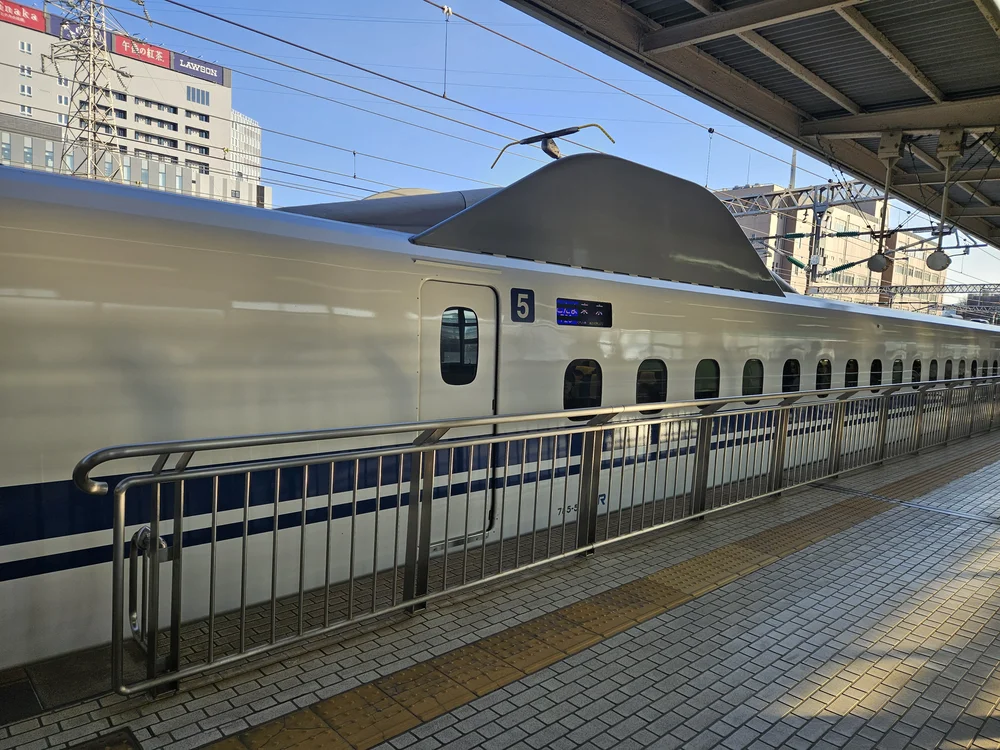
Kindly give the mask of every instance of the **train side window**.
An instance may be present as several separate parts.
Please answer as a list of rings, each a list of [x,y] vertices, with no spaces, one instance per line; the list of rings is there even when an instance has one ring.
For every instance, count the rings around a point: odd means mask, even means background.
[[[1000,360],[994,359],[992,366],[992,376],[996,377],[996,376],[1000,375]]]
[[[851,359],[846,362],[845,368],[844,387],[857,387],[859,382],[859,366],[857,360]]]
[[[782,375],[782,392],[794,392],[800,390],[800,384],[801,370],[799,361],[795,359],[789,359],[784,363]]]
[[[971,363],[971,370],[970,375],[973,379],[977,377],[978,363],[975,359]]]
[[[636,404],[653,403],[662,403],[666,401],[667,387],[667,368],[664,362],[658,359],[647,359],[640,364],[637,372],[636,389]],[[641,411],[642,414],[654,414],[662,410],[659,409]]]
[[[563,409],[597,408],[601,406],[602,388],[602,372],[599,363],[592,359],[576,359],[571,362],[565,371]],[[568,418],[578,421],[590,419],[586,416]]]
[[[743,371],[742,388],[742,394],[745,396],[762,394],[764,383],[764,366],[761,360],[757,359],[751,359],[746,361]],[[757,403],[755,401],[747,403]]]
[[[951,380],[953,376],[953,363],[951,359],[947,359],[945,363],[944,374],[944,380]]]
[[[479,342],[478,337],[478,321],[474,310],[462,307],[449,307],[442,313],[440,344],[440,361],[441,375],[446,384],[458,386],[471,384],[477,376]]]
[[[903,361],[898,359],[893,361],[892,376],[892,384],[901,384],[903,375]]]
[[[874,359],[871,364],[870,375],[870,386],[880,386],[882,383],[882,361],[879,359]]]
[[[822,359],[817,362],[816,377],[816,390],[829,390],[832,384],[832,365],[830,359]],[[825,398],[825,394],[819,397]]]
[[[932,360],[929,367],[929,372],[928,381],[936,381],[938,378],[938,364],[937,360]]]
[[[959,363],[958,369],[958,373],[957,377],[964,380],[966,371],[966,362],[963,358]]]
[[[918,383],[920,383],[922,378],[922,365],[920,359],[914,359],[912,366],[911,382],[915,385],[912,387],[916,388]]]
[[[695,376],[694,399],[711,399],[719,397],[720,389],[720,368],[718,362],[712,359],[702,359],[697,366]]]

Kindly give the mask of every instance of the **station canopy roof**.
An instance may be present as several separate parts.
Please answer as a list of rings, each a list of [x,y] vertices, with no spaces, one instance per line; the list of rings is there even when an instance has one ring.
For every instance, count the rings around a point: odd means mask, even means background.
[[[948,218],[978,238],[1000,246],[1000,0],[566,0],[504,0],[514,6],[718,110],[876,185],[884,184],[888,165],[892,167],[892,193],[934,215],[939,215],[944,187],[948,182]]]

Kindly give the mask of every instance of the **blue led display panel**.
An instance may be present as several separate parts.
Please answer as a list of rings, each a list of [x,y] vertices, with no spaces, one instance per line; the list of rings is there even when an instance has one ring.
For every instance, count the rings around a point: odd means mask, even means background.
[[[557,298],[556,315],[558,325],[567,325],[589,327],[602,327],[606,328],[612,326],[612,308],[610,303],[604,302]]]

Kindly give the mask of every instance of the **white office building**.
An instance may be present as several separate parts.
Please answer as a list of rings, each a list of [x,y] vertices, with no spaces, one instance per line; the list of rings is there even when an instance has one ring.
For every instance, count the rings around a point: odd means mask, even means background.
[[[107,30],[106,42],[115,66],[127,72],[120,82],[113,74],[103,99],[110,111],[122,164],[118,180],[138,185],[263,206],[271,206],[270,188],[259,184],[261,176],[261,136],[259,123],[232,109],[231,71],[221,65]],[[81,104],[72,98],[85,98],[71,79],[75,73],[69,64],[51,62],[52,44],[72,31],[62,18],[36,7],[0,0],[0,163],[69,172],[82,154],[72,154],[62,163],[62,145],[69,119]],[[108,174],[113,169],[108,158]]]

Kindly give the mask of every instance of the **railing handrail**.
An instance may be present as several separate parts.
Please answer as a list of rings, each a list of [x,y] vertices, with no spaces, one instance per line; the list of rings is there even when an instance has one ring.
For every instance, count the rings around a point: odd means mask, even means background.
[[[339,440],[397,434],[419,433],[416,443],[428,444],[436,442],[450,430],[476,427],[562,420],[570,418],[583,422],[579,427],[610,425],[616,417],[650,411],[655,406],[658,412],[692,409],[703,415],[715,413],[732,404],[750,406],[755,411],[763,407],[762,402],[778,401],[780,405],[791,405],[804,398],[836,395],[834,401],[846,399],[858,393],[869,392],[885,396],[910,387],[923,392],[951,388],[966,383],[1000,381],[1000,376],[982,376],[971,378],[861,386],[763,394],[758,394],[672,402],[654,402],[603,407],[409,422],[353,427],[270,433],[116,445],[93,451],[77,463],[72,474],[75,485],[83,492],[93,495],[106,495],[108,484],[89,476],[98,466],[115,461],[156,456],[159,460],[152,473],[159,473],[170,455],[180,454],[181,458],[176,469],[185,467],[195,453],[209,451]],[[659,414],[651,421],[659,421],[664,418]]]

